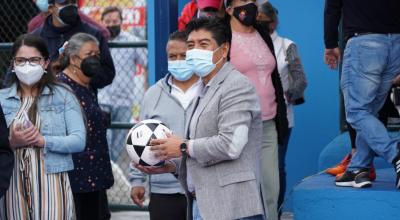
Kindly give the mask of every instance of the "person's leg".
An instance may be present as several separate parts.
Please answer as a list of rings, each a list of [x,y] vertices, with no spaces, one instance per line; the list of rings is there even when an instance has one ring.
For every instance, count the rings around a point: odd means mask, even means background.
[[[186,220],[186,199],[185,195],[181,194],[159,194],[151,193],[150,197],[149,210],[151,220]]]
[[[351,144],[352,152],[353,154],[356,148],[356,136],[357,134],[355,129],[347,122],[346,121],[347,125],[347,126],[350,138]]]
[[[286,138],[283,144],[278,146],[278,153],[279,171],[279,175],[280,187],[278,201],[278,212],[280,208],[284,201],[286,190],[286,173],[285,160],[287,151],[292,128],[290,128]]]
[[[385,35],[366,35],[350,39],[344,54],[344,58],[342,78],[341,84],[345,102],[345,106],[347,120],[357,132],[356,144],[357,148],[357,152],[353,157],[349,167],[350,171],[368,167],[372,161],[371,154],[372,149],[387,160],[391,162],[397,153],[397,141],[390,138],[385,127],[377,118],[377,113],[384,103],[386,95],[396,74],[387,71],[388,58],[389,58],[390,45]]]
[[[86,193],[73,193],[75,205],[77,217],[77,220],[98,219],[100,219],[100,210],[99,203],[100,195],[98,191],[94,192]]]
[[[100,211],[100,219],[105,220],[110,220],[111,218],[111,214],[108,203],[107,191],[106,190],[102,190],[101,192],[100,190],[100,200],[99,198],[100,205],[99,203]]]
[[[263,200],[265,208],[265,212],[269,220],[278,220],[278,209],[279,183],[278,153],[277,133],[276,129],[275,120],[263,121],[263,130],[261,164],[262,190]]]

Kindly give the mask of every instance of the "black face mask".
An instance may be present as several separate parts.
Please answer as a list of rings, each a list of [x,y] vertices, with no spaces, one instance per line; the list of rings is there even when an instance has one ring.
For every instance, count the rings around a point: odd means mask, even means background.
[[[78,7],[75,5],[67,5],[59,10],[59,17],[63,23],[67,24],[68,25],[75,25],[79,20]]]
[[[254,3],[250,3],[242,6],[236,7],[235,6],[233,14],[235,18],[239,20],[243,25],[248,26],[253,26],[256,22],[257,13],[258,13],[257,7]]]
[[[96,56],[90,56],[82,60],[81,65],[81,70],[85,76],[90,77],[90,78],[99,73],[100,71],[101,73],[102,68],[101,64],[100,59],[99,57],[95,55]]]
[[[268,32],[269,33],[271,29],[270,28],[271,22],[269,21],[257,21],[257,23],[262,29],[263,30]]]
[[[111,38],[115,38],[116,37],[120,34],[121,30],[121,26],[120,25],[116,25],[114,26],[107,26],[108,31],[109,30]]]

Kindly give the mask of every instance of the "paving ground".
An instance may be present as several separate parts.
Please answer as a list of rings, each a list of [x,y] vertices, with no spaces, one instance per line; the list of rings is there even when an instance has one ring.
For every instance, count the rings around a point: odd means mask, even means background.
[[[149,220],[149,216],[148,212],[135,212],[131,211],[133,212],[114,212],[113,211],[111,220]],[[293,220],[293,215],[290,213],[284,213],[281,219],[282,220]]]

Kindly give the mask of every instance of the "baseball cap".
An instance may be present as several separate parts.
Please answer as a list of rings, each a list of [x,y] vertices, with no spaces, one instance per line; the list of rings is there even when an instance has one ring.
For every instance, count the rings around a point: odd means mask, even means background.
[[[221,4],[221,1],[223,0],[197,0],[197,4],[199,9],[203,9],[209,7],[219,9]]]

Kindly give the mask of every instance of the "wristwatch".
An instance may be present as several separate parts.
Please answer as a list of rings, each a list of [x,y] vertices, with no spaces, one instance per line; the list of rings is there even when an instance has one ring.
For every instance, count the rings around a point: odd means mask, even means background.
[[[180,144],[180,148],[182,155],[188,156],[187,155],[187,140],[186,140]]]

